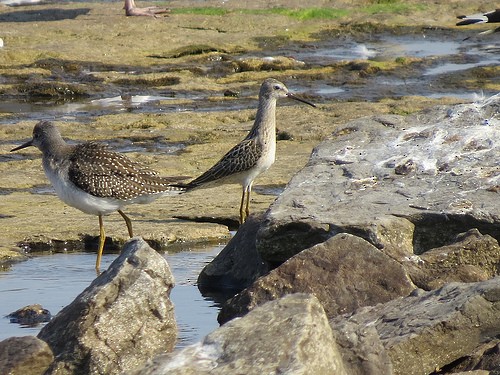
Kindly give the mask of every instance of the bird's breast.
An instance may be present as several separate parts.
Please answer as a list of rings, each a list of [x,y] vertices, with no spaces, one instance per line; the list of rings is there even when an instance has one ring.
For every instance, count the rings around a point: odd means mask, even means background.
[[[65,164],[60,164],[53,160],[44,160],[44,167],[45,173],[52,185],[57,195],[62,201],[68,205],[78,209],[85,213],[93,215],[105,215],[113,212],[121,208],[125,203],[113,198],[102,198],[91,195],[78,187],[71,182],[68,177],[68,168]]]

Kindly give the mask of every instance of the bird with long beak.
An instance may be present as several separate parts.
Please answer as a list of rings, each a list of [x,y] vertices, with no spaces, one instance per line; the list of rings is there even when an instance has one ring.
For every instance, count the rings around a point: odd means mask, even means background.
[[[243,190],[242,194],[239,215],[241,225],[249,215],[250,196],[254,180],[274,163],[276,150],[276,106],[278,98],[290,98],[307,104],[313,107],[317,107],[308,101],[301,98],[290,92],[285,85],[275,79],[269,78],[262,83],[259,94],[259,102],[255,121],[248,135],[239,143],[230,150],[213,166],[197,178],[187,184],[181,184],[180,186],[189,190],[196,188],[210,187],[216,184],[237,183],[241,184]]]
[[[51,121],[41,121],[34,126],[32,139],[10,151],[17,151],[32,146],[37,147],[42,153],[42,162],[45,173],[53,186],[58,197],[67,204],[85,213],[98,216],[100,231],[100,237],[95,270],[99,272],[100,265],[105,239],[105,234],[103,224],[103,216],[116,211],[123,217],[127,226],[129,237],[133,237],[132,225],[130,220],[121,209],[125,206],[134,203],[148,203],[164,195],[180,193],[185,189],[171,185],[186,177],[162,177],[155,171],[134,161],[119,153],[109,150],[105,145],[93,142],[89,142],[75,145],[68,144],[62,137],[58,129]]]

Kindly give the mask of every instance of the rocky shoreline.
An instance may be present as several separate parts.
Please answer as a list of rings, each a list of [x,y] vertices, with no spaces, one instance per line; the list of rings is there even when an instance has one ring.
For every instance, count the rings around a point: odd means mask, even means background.
[[[167,262],[140,239],[130,240],[114,263],[39,333],[38,340],[13,338],[0,343],[2,369],[37,368],[30,373],[59,374],[115,373],[146,374],[259,374],[264,373],[365,374],[450,374],[455,373],[496,374],[500,366],[499,346],[500,320],[500,252],[496,202],[498,186],[498,127],[500,123],[500,95],[479,103],[433,108],[409,117],[370,117],[351,121],[317,147],[305,168],[293,178],[285,190],[262,217],[252,217],[213,262],[207,266],[199,277],[200,287],[247,287],[227,302],[218,316],[222,326],[196,344],[171,354],[177,332],[168,295],[174,283]],[[20,355],[12,354],[14,347],[24,347]],[[47,370],[39,371],[42,358]]]
[[[106,227],[120,253],[112,265],[44,327],[37,337],[13,337],[0,342],[0,373],[30,374],[361,374],[500,374],[500,245],[499,215],[497,211],[500,108],[499,96],[466,103],[463,99],[394,95],[375,80],[392,74],[402,79],[437,59],[395,59],[306,66],[294,58],[238,57],[262,49],[296,48],[312,40],[404,32],[418,33],[430,29],[445,33],[455,14],[476,11],[465,0],[444,4],[408,1],[410,12],[371,15],[369,24],[349,13],[339,19],[303,21],[284,15],[234,12],[221,16],[175,13],[163,20],[141,17],[125,18],[121,9],[102,3],[79,3],[32,6],[20,9],[0,8],[0,21],[9,26],[0,55],[0,95],[10,100],[45,98],[72,102],[78,98],[162,93],[153,109],[126,104],[119,111],[75,112],[55,118],[65,137],[74,141],[97,140],[120,148],[132,144],[141,146],[128,154],[166,175],[197,176],[246,135],[255,117],[256,95],[263,78],[274,77],[285,82],[293,92],[300,82],[304,95],[320,82],[328,86],[365,87],[367,96],[380,91],[387,95],[372,102],[357,98],[327,100],[316,94],[308,97],[319,109],[285,105],[278,109],[278,158],[271,170],[260,178],[252,202],[253,215],[198,277],[199,289],[228,289],[240,291],[222,307],[219,317],[222,326],[196,344],[172,353],[178,333],[169,294],[175,283],[166,260],[152,249],[230,239],[229,227],[235,224],[240,187],[222,185],[215,194],[194,192],[147,207],[134,207],[131,217],[141,237],[125,242],[126,234],[120,217],[108,217]],[[49,191],[37,150],[14,155],[8,151],[30,136],[35,117],[2,113],[0,117],[3,235],[0,244],[2,267],[27,257],[18,248],[93,247],[86,242],[97,230],[97,221],[65,206]],[[498,91],[498,67],[487,66],[436,80],[430,90],[445,84]],[[291,5],[321,7],[329,3],[320,0]],[[338,2],[338,7],[367,6],[366,2]],[[255,1],[250,7],[268,11],[268,2]],[[198,4],[172,1],[169,6],[182,8]],[[181,147],[179,152],[163,151],[172,145]],[[192,100],[187,94],[202,95],[203,101]],[[266,191],[283,191],[277,198]],[[219,6],[218,2],[209,1],[204,5]]]

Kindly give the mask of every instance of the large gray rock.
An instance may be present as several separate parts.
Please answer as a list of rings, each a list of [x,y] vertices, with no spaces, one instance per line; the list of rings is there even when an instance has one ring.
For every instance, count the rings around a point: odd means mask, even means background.
[[[500,94],[481,103],[465,104],[452,107],[438,107],[406,117],[391,115],[377,116],[355,120],[338,129],[326,140],[316,147],[306,167],[291,180],[286,189],[270,207],[256,238],[257,249],[265,261],[280,263],[299,252],[341,232],[351,233],[365,239],[399,260],[411,253],[420,254],[430,249],[446,245],[460,233],[476,228],[485,235],[500,239],[499,213],[496,208],[500,183],[498,164],[500,157]]]
[[[489,341],[499,342],[495,339],[500,333],[500,277],[477,283],[450,283],[440,289],[429,292],[422,292],[406,298],[399,298],[381,305],[363,308],[351,315],[338,316],[330,320],[331,326],[344,358],[344,363],[349,374],[374,374],[385,373],[421,375],[433,373],[437,369],[443,368],[467,358]],[[390,358],[393,367],[385,372],[367,372],[367,353],[372,354],[374,342],[378,347],[380,355]],[[485,369],[483,366],[469,369]]]
[[[159,356],[149,363],[143,368],[128,375],[158,375],[162,374],[179,375],[195,374],[228,375],[240,374],[251,375],[273,374],[302,375],[312,374],[319,375],[348,375],[345,371],[327,319],[322,306],[313,295],[294,294],[266,304],[254,310],[241,319],[235,319],[211,333],[199,344],[188,347],[177,353]]]
[[[174,284],[173,276],[165,259],[138,237],[127,242],[118,258],[112,263],[108,270],[95,279],[71,304],[67,306],[49,323],[41,330],[38,337],[48,343],[57,358],[46,374],[117,374],[137,367],[156,354],[171,351],[175,343],[177,330],[172,303],[168,297]]]
[[[33,336],[26,336],[24,337],[11,337],[0,342],[0,374],[19,375],[43,375],[54,359],[52,352],[48,345],[43,341]]]
[[[400,296],[406,296],[415,288],[402,265],[363,239],[349,234],[340,234],[328,240],[301,252],[287,261],[267,275],[260,278],[251,286],[244,290],[228,301],[221,310],[218,319],[221,324],[237,316],[242,316],[252,309],[270,300],[276,299],[288,294],[301,292],[314,294],[322,304],[328,317],[350,312],[362,306],[386,302]]]

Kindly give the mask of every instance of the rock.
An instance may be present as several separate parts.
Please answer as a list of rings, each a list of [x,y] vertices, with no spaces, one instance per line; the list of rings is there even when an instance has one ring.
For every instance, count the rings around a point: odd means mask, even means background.
[[[257,306],[271,300],[280,298],[286,294],[299,293],[313,293],[322,304],[329,318],[341,314],[351,312],[362,306],[373,305],[386,302],[400,296],[407,296],[415,287],[409,278],[403,266],[363,239],[349,234],[340,234],[324,242],[303,251],[256,281],[253,285],[238,294],[227,302],[221,310],[218,319],[221,324],[237,316],[242,316]]]
[[[52,316],[49,310],[45,309],[39,304],[34,304],[32,305],[28,305],[11,313],[6,317],[10,318],[10,322],[28,326],[33,326],[50,321]]]
[[[0,374],[19,375],[43,375],[54,359],[52,352],[48,345],[43,341],[33,336],[26,336],[24,337],[11,337],[0,342]]]
[[[16,251],[9,249],[5,249],[0,247],[0,267],[5,270],[7,270],[12,264],[23,261],[28,259],[27,255],[20,252],[21,251]]]
[[[467,232],[459,235],[454,243],[449,245],[430,250],[419,256],[412,257],[409,261],[404,263],[405,267],[408,271],[413,282],[420,288],[427,290],[436,289],[448,282],[456,281],[467,282],[483,281],[493,277],[498,274],[500,267],[500,247],[497,240],[488,235],[484,236],[476,229],[472,229]]]
[[[46,374],[116,374],[131,370],[141,365],[148,359],[159,353],[171,351],[175,344],[177,329],[174,316],[173,305],[168,298],[174,283],[168,264],[164,258],[148,246],[146,242],[138,237],[127,242],[118,258],[112,263],[108,270],[95,279],[71,304],[67,306],[42,329],[38,337],[48,343],[57,358]]]
[[[451,283],[431,292],[417,293],[413,296],[398,299],[372,307],[364,307],[350,315],[337,316],[329,321],[343,356],[346,370],[349,374],[366,374],[367,358],[363,353],[373,353],[373,343],[377,344],[377,339],[373,337],[374,329],[384,350],[380,353],[388,356],[392,364],[394,374],[431,374],[437,369],[444,369],[463,360],[490,340],[499,341],[495,338],[500,331],[500,278],[496,277],[487,281],[475,283]]]
[[[335,340],[341,353],[346,372],[351,375],[394,375],[394,370],[391,359],[388,352],[384,346],[377,330],[372,324],[362,326],[355,320],[351,321],[346,319],[342,321],[339,328],[336,324],[331,324],[334,331]],[[409,371],[406,375],[413,374]]]
[[[250,216],[222,251],[208,264],[202,270],[198,278],[198,284],[199,288],[202,292],[214,289],[230,289],[239,291],[253,283],[256,279],[269,271],[269,267],[267,263],[262,260],[259,254],[256,250],[255,241],[255,236],[261,222],[261,217]]]
[[[279,264],[301,251],[342,232],[350,233],[361,237],[400,260],[411,254],[421,254],[428,250],[449,244],[458,234],[476,228],[484,235],[500,238],[499,216],[496,210],[499,185],[497,162],[500,158],[500,121],[499,116],[500,94],[480,103],[464,104],[451,107],[437,107],[411,116],[380,115],[354,120],[335,131],[330,137],[315,148],[307,165],[293,177],[286,189],[270,207],[257,234],[257,249],[265,261]]]
[[[199,344],[188,347],[177,353],[157,357],[142,369],[128,375],[150,375],[169,374],[173,375],[190,374],[232,375],[237,374],[253,375],[270,374],[303,374],[328,375],[332,374],[341,375],[348,374],[344,369],[325,314],[321,305],[313,295],[293,294],[278,300],[270,302],[252,311],[243,318],[234,320],[221,327],[210,334]]]
[[[235,72],[258,71],[281,71],[291,69],[300,69],[305,68],[305,63],[301,61],[295,59],[291,57],[279,56],[273,57],[269,56],[261,58],[257,57],[252,57],[244,58],[233,61],[233,68]]]

